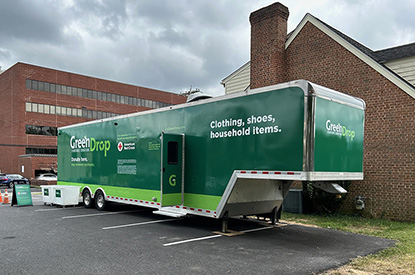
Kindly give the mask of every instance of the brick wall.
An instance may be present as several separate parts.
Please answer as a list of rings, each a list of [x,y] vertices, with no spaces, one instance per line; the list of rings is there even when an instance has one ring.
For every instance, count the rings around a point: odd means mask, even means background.
[[[186,98],[175,94],[153,89],[105,80],[51,69],[22,63],[17,63],[0,75],[0,100],[1,104],[0,113],[0,171],[7,173],[21,173],[17,156],[26,154],[26,146],[34,147],[38,145],[56,147],[57,138],[52,136],[26,135],[25,124],[41,126],[61,127],[90,120],[85,118],[27,112],[25,108],[25,102],[29,102],[47,104],[81,109],[85,107],[89,110],[108,112],[122,114],[132,113],[151,109],[143,106],[136,106],[73,96],[36,90],[26,89],[26,79],[35,80],[86,89],[140,98],[173,104],[185,103]]]
[[[343,206],[344,211],[353,211],[354,197],[359,195],[366,197],[366,214],[377,217],[383,216],[388,218],[402,220],[415,220],[415,177],[413,172],[415,168],[415,121],[413,117],[415,110],[415,100],[325,34],[312,24],[308,22],[286,51],[288,80],[306,79],[324,86],[364,99],[367,105],[365,121],[364,168],[364,181],[357,181],[352,183],[348,199]]]
[[[287,20],[289,15],[288,8],[279,3],[276,3],[254,12],[250,15],[251,31],[251,66],[250,89],[272,85],[278,83],[286,82],[285,58],[284,49],[287,32]]]
[[[22,175],[27,178],[31,180],[34,179],[35,171],[36,170],[43,171],[45,171],[41,173],[51,173],[52,171],[56,171],[58,165],[57,164],[57,158],[53,156],[39,155],[30,155],[28,156],[20,156],[18,159],[18,165],[20,168],[24,165],[24,172],[18,172]]]
[[[352,182],[350,191],[342,209],[347,212],[354,212],[354,200],[357,195],[365,197],[366,207],[364,214],[375,217],[383,217],[399,220],[415,221],[415,177],[413,172],[415,168],[415,120],[412,116],[415,112],[415,99],[411,97],[309,22],[302,29],[284,52],[284,58],[278,53],[277,63],[273,64],[274,68],[269,69],[262,59],[254,56],[263,54],[263,59],[270,60],[270,43],[277,41],[283,45],[286,41],[280,41],[279,32],[286,30],[286,26],[275,24],[269,27],[270,22],[286,22],[286,15],[274,12],[275,8],[274,4],[251,14],[251,56],[256,57],[251,60],[251,88],[255,88],[298,79],[305,79],[341,92],[365,99],[367,106],[365,122],[364,157],[364,180]],[[271,14],[279,18],[269,19],[267,24],[256,23],[252,19],[252,14]],[[263,72],[258,66],[262,66],[269,71]],[[277,32],[274,27],[281,28]]]

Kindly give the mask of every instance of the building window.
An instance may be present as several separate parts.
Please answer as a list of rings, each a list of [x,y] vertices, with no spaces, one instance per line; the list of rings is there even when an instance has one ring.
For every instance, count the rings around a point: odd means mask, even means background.
[[[57,84],[56,85],[56,93],[60,94],[61,93],[62,93],[61,85]]]
[[[32,104],[28,102],[26,102],[25,106],[26,104],[26,112],[32,112]]]
[[[53,136],[57,136],[57,127],[45,126],[30,125],[26,125],[26,134],[39,135]]]
[[[38,112],[38,104],[34,103],[32,105],[32,112]]]
[[[57,153],[57,149],[55,148],[32,148],[28,147],[30,148],[26,148],[26,154],[41,154],[56,155]]]
[[[26,79],[26,88],[29,89],[49,92],[80,97],[93,99],[112,102],[137,106],[141,106],[149,108],[158,108],[173,105],[168,103],[131,97],[97,91],[93,90],[89,90],[75,87],[62,85],[34,80]]]
[[[45,114],[49,114],[50,112],[50,105],[44,105],[44,112]]]
[[[38,90],[38,81],[32,81],[32,89],[34,90]]]

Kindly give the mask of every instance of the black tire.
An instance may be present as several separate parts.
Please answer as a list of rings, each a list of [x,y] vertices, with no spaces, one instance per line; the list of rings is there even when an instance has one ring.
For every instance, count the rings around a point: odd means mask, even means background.
[[[98,190],[95,195],[95,206],[97,210],[102,211],[108,208],[109,203],[110,202],[106,201],[105,197],[102,191]]]
[[[10,187],[8,188],[13,188],[14,187],[14,183],[12,180],[11,182],[9,182],[8,186]]]
[[[89,208],[93,207],[94,203],[92,198],[91,195],[90,191],[86,189],[87,190],[84,190],[82,195],[83,197],[83,203],[85,208]]]

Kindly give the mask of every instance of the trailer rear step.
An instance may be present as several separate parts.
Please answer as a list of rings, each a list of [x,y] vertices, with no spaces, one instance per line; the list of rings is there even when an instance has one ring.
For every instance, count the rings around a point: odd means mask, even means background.
[[[179,209],[165,208],[163,208],[156,211],[153,211],[154,214],[162,215],[177,218],[179,218],[187,215],[188,214],[184,212]]]

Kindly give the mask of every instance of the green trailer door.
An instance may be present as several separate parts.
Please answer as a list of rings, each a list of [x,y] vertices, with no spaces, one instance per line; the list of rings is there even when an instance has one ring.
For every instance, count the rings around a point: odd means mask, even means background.
[[[172,134],[162,133],[161,166],[162,171],[161,176],[161,206],[180,205],[183,203],[183,196],[184,170],[184,134]]]

